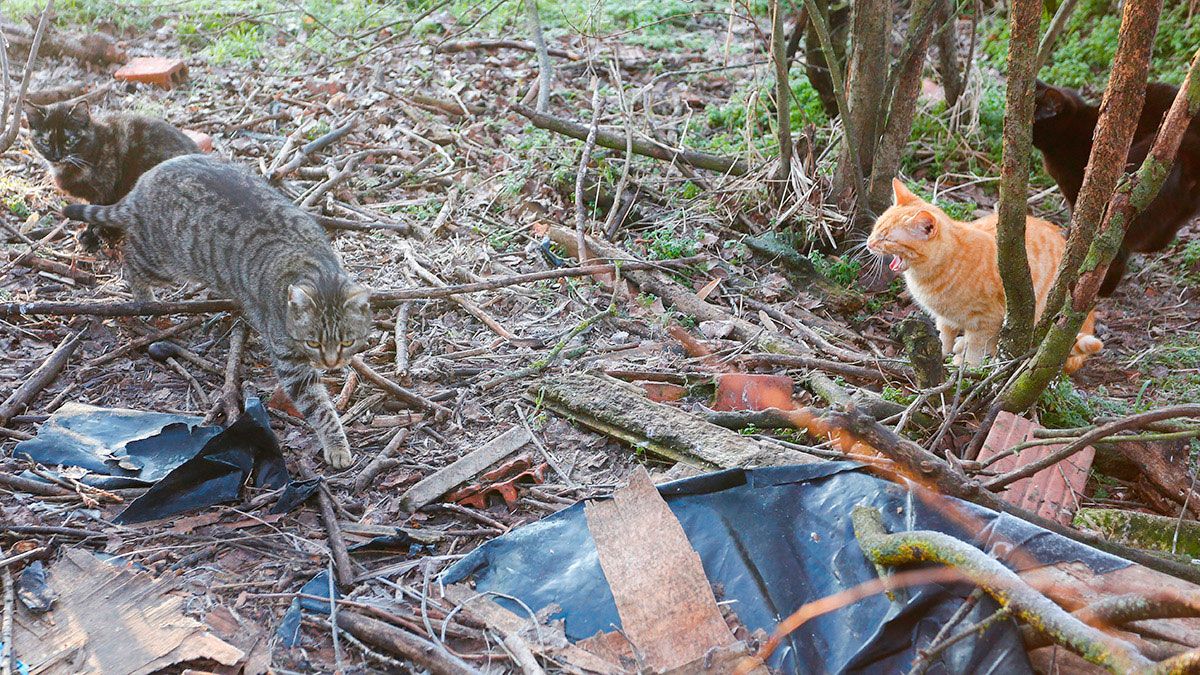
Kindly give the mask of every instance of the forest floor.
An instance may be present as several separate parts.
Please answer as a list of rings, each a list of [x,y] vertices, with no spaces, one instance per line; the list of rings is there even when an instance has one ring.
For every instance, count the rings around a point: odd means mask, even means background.
[[[533,53],[470,41],[525,34],[517,3],[508,3],[503,21],[443,6],[410,30],[402,15],[392,27],[366,3],[351,3],[360,13],[339,23],[286,6],[208,16],[163,14],[132,4],[104,25],[63,10],[60,29],[114,31],[131,54],[183,56],[189,80],[173,91],[116,82],[91,108],[148,113],[214,137],[216,153],[260,170],[276,161],[289,138],[315,140],[356,115],[358,126],[283,179],[282,188],[298,200],[356,152],[377,150],[346,179],[315,200],[313,211],[344,220],[439,229],[424,241],[386,229],[335,232],[333,242],[351,273],[376,290],[430,287],[420,267],[451,285],[545,270],[567,250],[543,243],[546,227],[576,228],[574,186],[582,143],[535,128],[510,106],[522,100],[539,74]],[[350,599],[386,598],[419,622],[422,583],[482,542],[583,499],[610,494],[639,463],[664,476],[673,463],[642,454],[540,408],[534,396],[538,374],[520,373],[569,336],[571,340],[544,373],[601,372],[687,383],[686,397],[672,404],[697,411],[711,394],[711,377],[749,348],[720,325],[698,324],[651,295],[615,292],[590,277],[522,284],[471,294],[475,314],[446,298],[411,301],[407,313],[408,372],[396,374],[395,312],[378,311],[376,344],[362,356],[374,368],[454,411],[447,421],[422,416],[348,373],[330,373],[326,381],[352,419],[345,425],[358,461],[342,473],[325,467],[310,429],[280,412],[271,419],[294,475],[308,471],[325,476],[344,519],[364,525],[405,526],[432,533],[429,561],[359,583]],[[755,231],[769,231],[778,212],[763,181],[771,166],[765,14],[731,19],[723,2],[708,13],[683,2],[632,17],[608,17],[588,39],[568,14],[544,17],[556,55],[550,113],[589,125],[594,88],[599,87],[602,126],[620,132],[627,124],[664,142],[719,154],[737,153],[755,169],[743,178],[717,173],[596,149],[589,170],[610,192],[627,168],[635,213],[607,237],[631,258],[654,261],[703,256],[669,276],[723,310],[767,329],[803,336],[777,317],[817,316],[846,329],[824,333],[829,343],[884,364],[903,357],[888,331],[902,318],[919,312],[897,282],[873,292],[859,262],[817,249],[813,262],[850,301],[833,303],[778,262],[749,252],[738,216]],[[250,489],[245,502],[162,523],[117,528],[106,523],[122,506],[106,503],[90,510],[0,490],[0,523],[102,530],[101,548],[160,574],[187,560],[180,572],[196,616],[218,606],[234,608],[264,631],[275,630],[296,587],[326,569],[325,530],[316,507],[307,507],[264,524],[247,523],[246,508],[260,493]],[[191,318],[43,317],[0,318],[0,393],[14,389],[73,331],[84,335],[72,361],[0,438],[0,468],[15,473],[26,464],[11,458],[14,445],[64,402],[203,416],[222,385],[231,325],[227,316],[181,331],[171,339],[194,354],[172,367],[137,349],[101,366],[94,359]],[[1200,248],[1187,230],[1168,252],[1136,258],[1121,290],[1097,310],[1104,351],[1044,398],[1038,411],[1045,426],[1079,426],[1101,416],[1192,400],[1200,379]],[[74,223],[38,247],[37,255],[83,273],[72,276],[5,263],[64,221],[57,211],[64,203],[25,132],[1,159],[0,301],[127,300],[113,251],[85,254],[74,240]],[[528,427],[538,441],[525,452],[551,465],[543,484],[523,490],[517,503],[481,509],[432,507],[407,516],[398,501],[405,489],[512,427]],[[918,135],[948,119],[931,86],[904,169],[924,195],[956,187],[948,201],[964,215],[993,207],[995,184],[973,182],[996,166],[983,148],[969,169],[960,160],[991,128],[977,124],[957,134],[951,159],[934,147],[948,137]],[[820,192],[835,157],[823,152],[833,132],[809,90],[799,87],[801,111],[817,150],[807,173],[816,189],[795,218],[795,229],[817,240],[843,226]],[[306,623],[301,650],[275,649],[272,663],[284,672],[345,672],[383,668],[360,650],[336,655],[327,628]],[[111,83],[111,69],[51,56],[40,60],[30,89]],[[352,486],[365,464],[404,428],[408,430],[395,462],[361,493]],[[266,401],[276,383],[255,335],[247,346],[245,379]],[[906,404],[916,395],[915,384],[880,372],[879,378],[848,383]],[[1118,482],[1096,475],[1078,501],[1133,499]],[[1042,176],[1033,210],[1063,224],[1067,213]],[[382,569],[417,557],[397,552],[355,557],[358,572]],[[587,199],[584,226],[603,239],[608,211]],[[691,355],[670,328],[681,326],[718,356]],[[969,438],[976,411],[968,411],[946,439],[952,446]],[[502,657],[469,643],[467,656],[479,666]],[[199,290],[178,288],[160,293],[161,301],[204,297]],[[571,333],[614,301],[617,313]],[[986,64],[971,71],[977,82],[993,75]],[[909,429],[917,441],[928,441],[928,431]],[[931,401],[932,414],[951,403]]]

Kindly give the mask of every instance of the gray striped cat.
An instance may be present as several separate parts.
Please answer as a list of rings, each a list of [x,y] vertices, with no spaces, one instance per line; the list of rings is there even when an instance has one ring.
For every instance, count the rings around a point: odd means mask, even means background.
[[[189,155],[168,160],[146,172],[128,195],[112,206],[70,205],[63,210],[67,217],[124,231],[125,278],[136,300],[153,300],[152,285],[190,281],[200,283],[221,295],[238,301],[248,322],[260,333],[283,389],[314,428],[323,447],[325,461],[336,470],[350,466],[352,459],[347,438],[317,370],[343,368],[354,354],[365,347],[372,324],[368,289],[355,283],[345,271],[319,225],[260,178],[222,160],[203,155]]]

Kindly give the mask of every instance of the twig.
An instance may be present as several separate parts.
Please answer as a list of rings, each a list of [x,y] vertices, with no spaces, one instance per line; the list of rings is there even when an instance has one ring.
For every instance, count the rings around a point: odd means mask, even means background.
[[[768,365],[802,369],[816,369],[844,376],[868,381],[887,382],[888,378],[878,370],[820,358],[768,353],[757,353],[737,357],[735,362],[748,367]]]
[[[1047,63],[1054,50],[1055,44],[1077,4],[1077,0],[1064,0],[1059,6],[1047,31],[1039,44],[1034,70],[1035,75]]]
[[[611,304],[608,308],[583,320],[568,332],[550,351],[546,356],[517,371],[501,375],[480,385],[481,391],[488,391],[502,383],[534,375],[544,370],[554,362],[569,343],[577,336],[590,328],[600,320],[616,315],[616,306]]]
[[[363,377],[385,391],[403,402],[434,414],[435,419],[442,420],[448,419],[453,416],[453,411],[448,408],[415,393],[387,379],[364,362],[360,356],[354,356],[351,362],[352,367]]]
[[[981,634],[993,624],[1011,617],[1012,611],[1007,607],[1003,607],[984,619],[964,628],[958,633],[937,644],[922,655],[921,670],[915,668],[910,672],[914,675],[926,672],[930,664],[935,658],[955,644],[974,634]]]
[[[975,607],[982,595],[982,591],[976,587],[951,617],[939,630],[926,649],[918,650],[918,655],[909,671],[909,675],[920,675],[928,670],[934,656],[944,650],[940,645],[948,632],[964,618]]]
[[[600,91],[598,79],[594,75],[591,80],[592,93],[591,102],[591,108],[592,120],[581,153],[576,175],[574,199],[575,203],[575,223],[580,265],[587,265],[587,257],[585,241],[586,237],[586,211],[584,201],[584,179],[595,143],[598,130],[600,113]]]
[[[354,481],[353,487],[356,493],[362,493],[388,465],[390,459],[401,449],[411,432],[408,428],[401,428],[392,437],[384,448],[364,467]]]
[[[501,49],[515,49],[528,52],[538,52],[538,45],[533,42],[507,39],[481,39],[477,40],[470,40],[445,42],[438,45],[436,51],[446,53],[480,50]],[[577,61],[581,59],[579,55],[569,51],[554,47],[548,47],[546,51],[551,56]],[[540,24],[539,20],[539,29],[535,34],[535,40],[541,35]]]
[[[553,79],[553,67],[547,47],[541,23],[536,0],[524,0],[528,26],[538,58],[539,69],[537,102],[536,111],[543,113],[547,112]]]
[[[247,328],[240,320],[236,319],[230,335],[230,346],[224,374],[224,381],[219,397],[226,425],[231,425],[237,420],[241,413],[241,404],[240,397],[241,381],[240,372],[247,335]]]
[[[440,646],[387,623],[366,617],[353,612],[345,611],[339,615],[338,626],[363,641],[376,647],[401,656],[438,675],[475,675],[478,671]]]
[[[450,295],[449,299],[481,322],[488,328],[507,341],[520,346],[531,346],[540,345],[539,341],[522,338],[514,334],[502,325],[474,302],[458,295]],[[407,260],[408,265],[417,275],[436,286],[446,286],[445,282],[435,274],[424,267],[419,263],[414,255],[408,255]]]
[[[620,70],[615,61],[610,64],[610,75],[613,80],[618,98],[618,105],[624,121],[625,133],[625,155],[622,167],[622,172],[614,192],[612,205],[607,216],[603,230],[605,238],[612,242],[615,238],[617,231],[632,207],[634,199],[630,198],[629,207],[624,206],[622,200],[628,182],[633,156],[633,123],[631,115],[626,105],[624,94],[624,86],[621,79]]]
[[[325,482],[321,480],[317,491],[318,501],[322,519],[326,527],[329,543],[331,558],[338,584],[344,588],[348,588],[352,586],[356,577],[338,521],[333,498]],[[305,478],[310,479],[314,477],[310,472],[304,471]]]
[[[308,156],[330,145],[348,134],[356,128],[359,118],[356,113],[345,123],[333,129],[314,140],[300,147],[292,159],[277,168],[268,170],[266,177],[269,181],[275,182],[302,165]]]
[[[95,368],[123,356],[128,352],[143,348],[155,342],[164,340],[184,331],[197,327],[204,323],[206,319],[202,317],[196,317],[159,331],[137,338],[83,364],[85,368]]]
[[[411,303],[405,302],[400,304],[396,314],[394,333],[395,348],[394,375],[403,383],[407,383],[410,378],[409,371],[409,350],[408,327]]]
[[[34,549],[5,558],[0,559],[0,568],[4,568],[27,559],[36,557],[42,555],[50,549],[43,547],[39,547]]]
[[[0,405],[0,426],[5,426],[11,418],[24,410],[33,399],[60,374],[78,345],[84,332],[80,331],[64,338],[46,360],[15,390]]]
[[[6,120],[0,120],[0,124],[7,122],[7,127],[3,135],[0,139],[0,152],[6,151],[16,139],[20,127],[20,123],[23,113],[22,105],[28,90],[40,47],[47,28],[49,18],[53,8],[53,0],[48,0],[40,16],[32,41],[16,97],[11,107],[11,117]],[[6,66],[4,75],[6,80],[2,83],[5,93],[5,107],[8,105],[8,75]],[[7,66],[7,57],[5,56],[4,65]],[[0,46],[7,48],[7,40],[5,44]]]
[[[749,166],[742,160],[677,148],[673,148],[642,140],[633,140],[632,151],[637,154],[670,162],[680,162],[708,170],[740,176],[749,173]],[[510,107],[514,111],[527,118],[537,127],[565,135],[580,140],[586,140],[590,132],[589,127],[567,120],[546,114],[539,113],[533,109],[515,103]],[[621,150],[626,148],[625,138],[604,130],[596,130],[595,143],[608,149]]]

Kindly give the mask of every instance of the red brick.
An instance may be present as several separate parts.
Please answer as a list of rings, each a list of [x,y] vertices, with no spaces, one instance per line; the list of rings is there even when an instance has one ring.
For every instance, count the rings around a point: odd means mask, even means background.
[[[187,76],[187,69],[182,59],[158,57],[140,57],[132,60],[117,71],[113,77],[121,80],[142,82],[169,89],[185,80]]]
[[[638,383],[646,392],[648,398],[653,401],[661,403],[672,402],[680,400],[686,395],[687,391],[685,387],[676,384],[663,382],[642,381]]]
[[[790,377],[777,375],[736,373],[726,373],[717,376],[717,389],[713,409],[720,411],[751,410],[751,411],[775,408],[782,410],[791,410],[796,408],[792,395],[794,382]]]
[[[1029,477],[1012,483],[998,494],[1007,502],[1064,524],[1070,524],[1077,505],[1078,496],[1083,493],[1094,456],[1094,448],[1088,447],[1078,453]],[[985,461],[1007,449],[1034,438],[1033,431],[1041,427],[1026,419],[1003,411],[997,418],[978,457],[978,461]],[[1064,447],[1066,442],[1030,447],[996,461],[988,469],[998,474],[1003,474],[1043,458]]]

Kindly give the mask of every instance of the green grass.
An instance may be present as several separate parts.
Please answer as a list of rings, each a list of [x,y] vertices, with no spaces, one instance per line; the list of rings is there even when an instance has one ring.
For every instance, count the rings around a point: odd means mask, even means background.
[[[699,249],[699,239],[696,235],[688,236],[681,235],[668,228],[660,228],[649,232],[644,235],[647,250],[652,259],[659,260],[665,260],[676,259],[695,255]]]
[[[817,251],[813,251],[808,254],[808,258],[812,261],[817,271],[827,278],[841,286],[848,288],[856,287],[859,273],[862,266],[862,262],[843,256],[827,255]]]
[[[1049,64],[1041,70],[1038,77],[1052,84],[1077,88],[1087,86],[1097,90],[1103,89],[1114,57],[1120,20],[1120,9],[1116,0],[1081,0],[1057,43]],[[1191,57],[1200,41],[1200,20],[1187,20],[1187,2],[1167,2],[1163,11],[1151,61],[1151,78],[1175,84],[1182,82]],[[1004,73],[1009,31],[1006,17],[997,13],[981,24],[982,47],[985,58],[1000,71]],[[1042,27],[1043,34],[1049,23],[1050,14],[1048,10],[1043,16]]]

